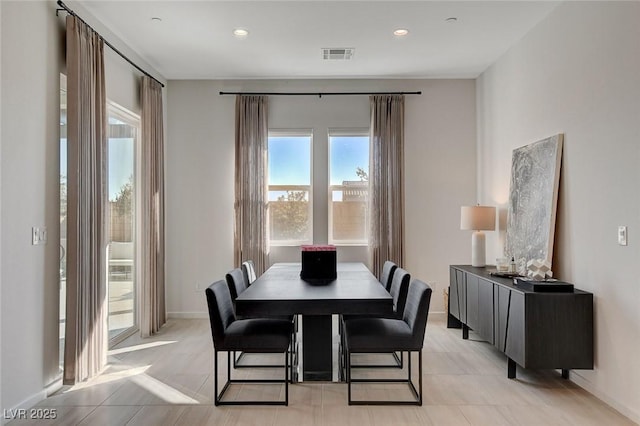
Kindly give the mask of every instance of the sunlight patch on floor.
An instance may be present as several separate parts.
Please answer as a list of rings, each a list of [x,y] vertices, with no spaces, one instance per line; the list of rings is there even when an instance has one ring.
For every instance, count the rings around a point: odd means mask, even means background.
[[[135,351],[142,350],[165,345],[170,344],[177,343],[177,341],[158,341],[142,344],[121,348],[109,350],[108,352],[108,356],[111,356]]]
[[[170,404],[199,404],[198,401],[186,395],[172,387],[154,378],[147,375],[140,375],[132,378],[132,380],[130,380]]]
[[[145,373],[147,369],[151,367],[151,365],[144,366],[128,369],[111,373],[102,374],[89,381],[77,384],[68,389],[64,393],[75,391],[119,380],[143,374]]]

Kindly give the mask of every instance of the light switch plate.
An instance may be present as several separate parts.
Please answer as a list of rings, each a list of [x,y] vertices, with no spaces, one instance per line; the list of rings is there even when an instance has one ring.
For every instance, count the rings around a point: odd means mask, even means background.
[[[627,246],[627,227],[625,226],[619,226],[618,229],[618,244],[623,246]]]
[[[32,245],[38,245],[40,240],[40,231],[38,227],[32,227]]]

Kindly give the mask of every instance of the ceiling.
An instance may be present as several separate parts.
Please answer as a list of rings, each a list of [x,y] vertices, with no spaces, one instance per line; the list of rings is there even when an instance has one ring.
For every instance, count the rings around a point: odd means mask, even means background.
[[[544,1],[214,1],[107,1],[86,0],[77,1],[167,79],[386,78],[475,78],[494,62],[557,6],[558,2]],[[322,60],[321,48],[356,48],[350,61]],[[249,30],[248,37],[238,38],[232,34],[235,27]],[[409,29],[409,34],[404,37],[393,36],[393,31],[399,28]]]

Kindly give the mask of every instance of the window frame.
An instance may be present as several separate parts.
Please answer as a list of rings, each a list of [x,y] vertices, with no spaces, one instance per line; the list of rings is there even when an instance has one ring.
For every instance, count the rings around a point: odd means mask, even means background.
[[[270,185],[269,180],[269,171],[267,166],[266,186],[267,186],[266,202],[267,206],[267,230],[269,234],[268,243],[270,247],[279,247],[296,246],[308,244],[312,244],[314,231],[313,228],[314,223],[313,218],[313,179],[314,175],[313,164],[314,134],[312,128],[289,129],[275,128],[273,129],[268,129],[267,154],[269,153],[268,144],[269,139],[273,137],[300,137],[309,138],[309,163],[310,169],[308,190],[306,185]],[[272,240],[270,235],[271,225],[271,207],[269,197],[272,187],[282,187],[308,191],[308,238],[299,240]],[[268,156],[267,158],[267,164],[268,166]]]
[[[340,246],[369,246],[369,234],[367,231],[365,240],[337,240],[333,238],[333,192],[335,187],[343,187],[343,185],[331,185],[331,150],[332,146],[331,139],[334,137],[367,137],[369,141],[369,158],[371,150],[371,137],[369,128],[329,128],[327,134],[327,187],[328,191],[327,200],[327,210],[328,208],[327,219],[328,224],[327,231],[327,239],[329,244]],[[365,227],[368,228],[369,218],[367,214]],[[367,172],[369,174],[370,164],[368,164]]]

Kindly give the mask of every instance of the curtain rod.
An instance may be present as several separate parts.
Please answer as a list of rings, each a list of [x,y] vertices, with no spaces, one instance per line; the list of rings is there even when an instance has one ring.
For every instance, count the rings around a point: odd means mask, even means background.
[[[286,96],[317,96],[321,98],[323,96],[336,96],[359,95],[421,95],[422,91],[408,92],[225,92],[221,91],[218,95],[263,95]]]
[[[126,56],[109,42],[93,28],[85,21],[80,17],[72,10],[60,0],[58,0],[57,3],[60,8],[56,9],[56,16],[60,11],[64,11],[73,16],[77,18],[86,25],[99,36],[100,39],[111,49],[130,64],[142,73],[160,84],[164,89],[165,85],[164,84],[147,72],[139,66]]]

